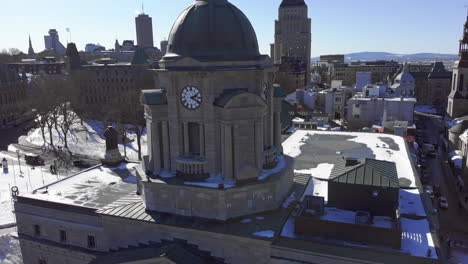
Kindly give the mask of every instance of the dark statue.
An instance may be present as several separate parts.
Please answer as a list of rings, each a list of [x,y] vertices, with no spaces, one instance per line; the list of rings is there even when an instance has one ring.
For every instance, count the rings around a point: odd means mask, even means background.
[[[118,149],[118,133],[116,129],[111,126],[109,126],[105,129],[104,133],[104,135],[106,142],[106,151],[108,151]]]

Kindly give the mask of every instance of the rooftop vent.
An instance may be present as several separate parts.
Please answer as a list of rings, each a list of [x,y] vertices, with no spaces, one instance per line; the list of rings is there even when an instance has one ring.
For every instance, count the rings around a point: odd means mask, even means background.
[[[349,157],[345,159],[347,160],[346,161],[345,166],[347,167],[351,166],[355,166],[359,164],[360,162],[357,158],[353,158]]]

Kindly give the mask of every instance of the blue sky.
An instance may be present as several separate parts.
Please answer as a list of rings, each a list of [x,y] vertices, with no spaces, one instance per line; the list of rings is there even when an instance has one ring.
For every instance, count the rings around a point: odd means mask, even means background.
[[[306,0],[309,7],[309,16],[312,20],[312,56],[326,54],[368,51],[384,51],[398,53],[432,52],[437,53],[458,53],[458,39],[460,39],[467,12],[465,6],[468,2],[464,0]],[[2,36],[0,43],[0,49],[15,47],[27,52],[28,33],[30,33],[36,51],[44,49],[43,37],[50,28],[57,28],[62,42],[66,45],[67,39],[65,28],[71,28],[73,41],[77,43],[79,49],[83,50],[86,43],[99,43],[109,48],[113,46],[116,37],[121,41],[125,39],[135,39],[135,30],[134,19],[136,12],[141,9],[141,0],[17,0],[13,1],[1,0],[0,17],[0,32]],[[269,54],[269,45],[274,39],[274,21],[278,15],[278,6],[282,0],[229,0],[247,15],[254,27],[258,36],[261,53]],[[173,23],[182,10],[196,0],[144,0],[145,12],[153,17],[155,45],[159,47],[159,42],[167,37]]]

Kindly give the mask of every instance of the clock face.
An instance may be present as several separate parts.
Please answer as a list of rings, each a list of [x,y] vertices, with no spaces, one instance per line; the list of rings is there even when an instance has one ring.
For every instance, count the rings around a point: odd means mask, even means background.
[[[196,88],[192,86],[189,85],[184,88],[181,93],[181,102],[187,109],[192,110],[196,109],[201,105],[202,101],[202,95],[200,91]]]

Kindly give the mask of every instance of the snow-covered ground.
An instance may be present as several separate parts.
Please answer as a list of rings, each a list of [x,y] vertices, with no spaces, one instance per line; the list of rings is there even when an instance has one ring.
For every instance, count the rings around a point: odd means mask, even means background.
[[[84,155],[97,159],[101,159],[104,158],[105,152],[105,140],[103,136],[103,132],[105,128],[102,122],[98,121],[91,121],[83,122],[83,126],[79,123],[74,125],[68,135],[68,141],[69,149],[72,153]],[[131,142],[126,144],[127,157],[131,160],[138,160],[138,148],[135,133],[129,133],[127,136]],[[38,128],[30,131],[26,137],[24,138],[27,142],[37,146],[43,146],[44,142],[41,130]],[[64,146],[63,135],[61,131],[57,131],[53,127],[52,131],[54,144],[56,146]],[[144,131],[141,141],[143,156],[147,151],[146,131]],[[124,145],[119,143],[119,149],[122,155],[124,155]],[[47,143],[49,140],[49,133],[46,127],[45,132]]]
[[[23,262],[20,248],[19,241],[13,234],[8,234],[6,235],[0,236],[0,263],[3,264],[22,264]]]
[[[56,181],[61,178],[67,175],[60,176],[52,175],[46,167],[35,167],[27,166],[24,161],[20,161],[20,167],[18,164],[16,153],[8,152],[0,152],[0,160],[6,158],[8,162],[8,172],[1,169],[0,176],[0,227],[10,226],[16,222],[12,209],[13,204],[11,194],[11,187],[17,186],[20,194],[26,193]]]

